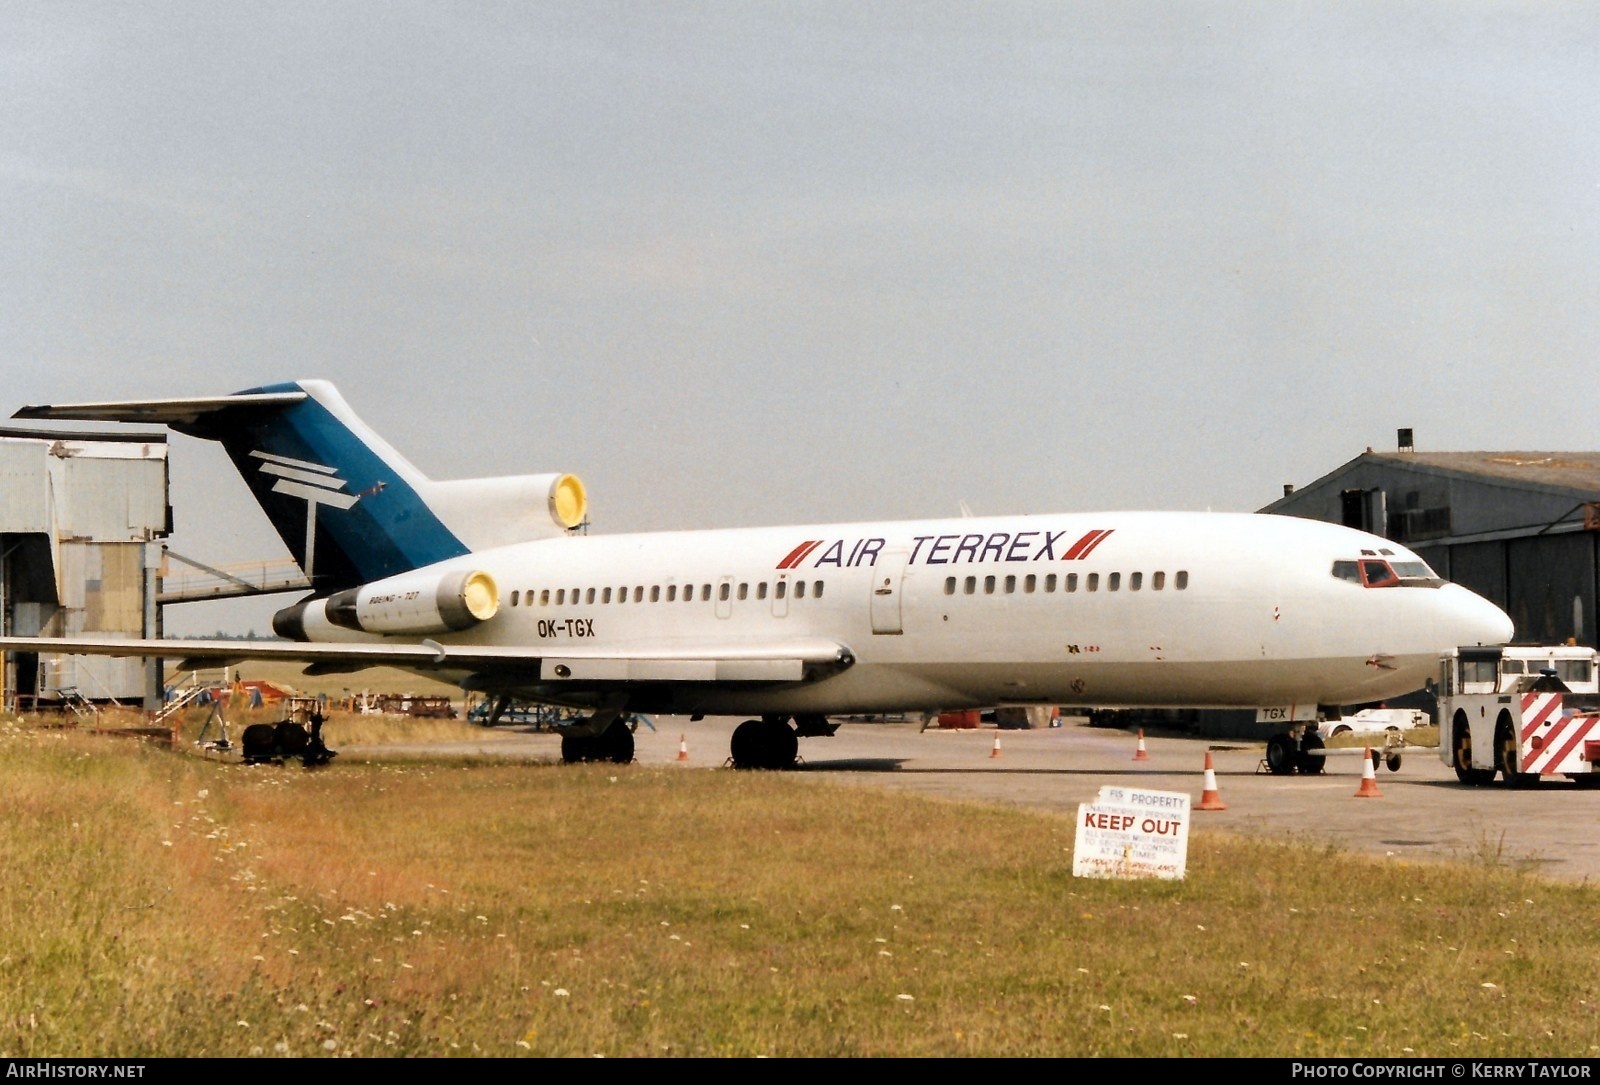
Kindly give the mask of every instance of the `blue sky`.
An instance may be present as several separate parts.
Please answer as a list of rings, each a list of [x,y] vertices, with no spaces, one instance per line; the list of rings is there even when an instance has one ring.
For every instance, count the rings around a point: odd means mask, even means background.
[[[1256,509],[1411,426],[1419,450],[1592,449],[1600,288],[1600,7],[1581,3],[1149,3],[277,3],[19,3],[0,7],[1,415],[32,402],[217,394],[285,379],[324,377],[421,469],[437,478],[566,470],[586,481],[595,532],[1082,509]],[[174,548],[218,564],[283,553],[216,447],[173,439]],[[169,610],[169,632],[203,632],[269,615],[281,597],[248,611],[214,605]]]

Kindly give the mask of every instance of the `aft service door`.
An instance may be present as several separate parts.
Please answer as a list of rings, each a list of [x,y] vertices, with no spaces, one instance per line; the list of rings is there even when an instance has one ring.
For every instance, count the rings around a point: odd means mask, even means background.
[[[901,600],[904,573],[909,559],[909,553],[903,550],[880,553],[873,568],[871,607],[872,630],[874,634],[896,635],[903,634]]]

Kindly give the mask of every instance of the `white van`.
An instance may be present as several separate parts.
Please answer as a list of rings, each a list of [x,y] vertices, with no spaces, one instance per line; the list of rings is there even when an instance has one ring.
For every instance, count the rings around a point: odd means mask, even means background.
[[[1429,713],[1419,709],[1379,708],[1366,708],[1354,713],[1325,721],[1318,729],[1325,730],[1329,738],[1349,733],[1386,736],[1391,733],[1399,734],[1417,727],[1431,726],[1433,722]]]

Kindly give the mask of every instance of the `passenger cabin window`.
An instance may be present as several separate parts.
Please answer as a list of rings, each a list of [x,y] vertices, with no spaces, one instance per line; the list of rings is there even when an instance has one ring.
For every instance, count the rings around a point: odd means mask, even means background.
[[[1085,590],[1089,592],[1094,592],[1098,590],[1099,586],[1099,573],[1089,573],[1085,579]]]
[[[1152,574],[1152,590],[1164,590],[1166,574],[1162,571],[1158,571]]]
[[[1143,574],[1139,572],[1130,573],[1128,586],[1130,591],[1136,591],[1141,590]]]
[[[1120,589],[1121,575],[1118,571],[1108,574],[1107,581],[1107,591],[1117,591]]]
[[[1186,590],[1188,583],[1188,573],[1184,570],[1180,570],[1175,574],[1174,583],[1175,590]]]

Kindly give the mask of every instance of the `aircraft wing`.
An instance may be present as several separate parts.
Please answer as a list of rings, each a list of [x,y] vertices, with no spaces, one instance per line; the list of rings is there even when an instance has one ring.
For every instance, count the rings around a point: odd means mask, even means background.
[[[254,660],[295,661],[308,663],[308,673],[351,671],[373,666],[392,666],[414,670],[469,671],[522,682],[569,683],[575,686],[624,682],[802,682],[845,669],[854,662],[853,652],[839,643],[823,639],[776,641],[772,643],[698,646],[693,649],[650,647],[618,652],[566,646],[557,652],[542,652],[527,646],[446,645],[430,640],[413,643],[324,643],[179,639],[48,638],[0,636],[0,651],[179,659],[179,670],[192,670],[203,664],[219,666]]]

